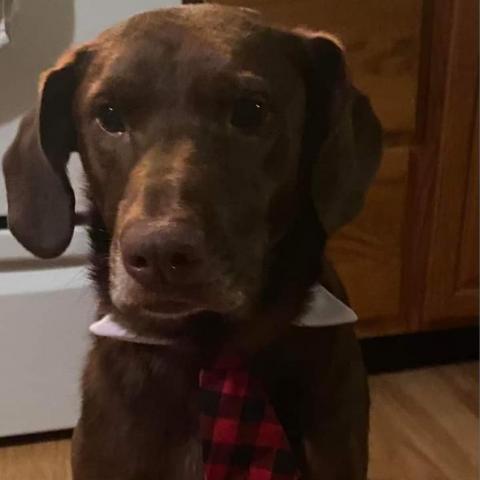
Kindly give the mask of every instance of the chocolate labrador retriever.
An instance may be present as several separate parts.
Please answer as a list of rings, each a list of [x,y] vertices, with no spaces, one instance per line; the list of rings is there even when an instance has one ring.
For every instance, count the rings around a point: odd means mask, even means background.
[[[201,448],[196,435],[197,416],[195,397],[199,365],[228,338],[250,354],[254,370],[262,380],[291,443],[304,479],[365,480],[367,471],[368,389],[359,347],[350,324],[318,328],[300,328],[292,325],[310,303],[313,285],[321,284],[345,301],[343,288],[323,255],[326,237],[357,214],[380,157],[380,128],[367,100],[349,82],[342,49],[337,39],[319,32],[281,30],[265,24],[257,13],[246,9],[200,5],[166,9],[140,14],[63,56],[42,78],[39,104],[21,123],[19,131],[4,160],[9,210],[9,226],[16,238],[35,255],[46,258],[60,255],[70,243],[75,220],[74,199],[65,168],[72,150],[80,154],[86,174],[90,199],[91,270],[98,294],[98,317],[114,313],[119,324],[142,336],[164,340],[164,347],[121,342],[108,338],[95,338],[84,373],[82,415],[74,436],[73,467],[75,480],[191,480],[203,478]]]

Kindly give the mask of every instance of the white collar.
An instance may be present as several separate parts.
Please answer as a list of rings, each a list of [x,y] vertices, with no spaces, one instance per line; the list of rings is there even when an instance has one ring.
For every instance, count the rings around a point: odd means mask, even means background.
[[[292,325],[307,327],[325,327],[357,322],[358,317],[354,311],[331,293],[321,284],[317,284],[311,290],[312,294],[311,299],[304,313],[297,318]]]
[[[312,298],[305,312],[297,319],[292,324],[301,327],[324,327],[357,322],[358,318],[354,311],[329,292],[326,288],[317,283],[312,289]],[[106,316],[90,325],[89,331],[96,336],[113,338],[134,343],[153,345],[168,345],[169,339],[161,339],[139,336],[114,321],[113,314],[107,314]]]

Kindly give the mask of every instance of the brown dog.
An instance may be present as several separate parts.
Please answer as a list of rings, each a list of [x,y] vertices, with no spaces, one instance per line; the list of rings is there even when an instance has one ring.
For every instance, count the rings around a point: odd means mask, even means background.
[[[291,323],[306,309],[312,286],[319,282],[343,299],[343,289],[322,254],[327,234],[350,220],[360,209],[365,191],[379,161],[381,131],[367,100],[348,83],[342,49],[336,40],[325,34],[275,29],[264,24],[255,11],[215,6],[189,6],[140,14],[64,56],[43,78],[39,106],[22,121],[17,137],[4,159],[9,208],[9,226],[16,237],[38,257],[59,256],[69,243],[74,225],[74,200],[65,169],[71,151],[79,151],[86,172],[91,202],[92,273],[99,295],[98,316],[114,312],[119,322],[138,334],[167,340],[167,347],[128,344],[107,338],[95,339],[84,374],[82,415],[74,436],[73,467],[75,480],[192,480],[202,478],[201,446],[196,436],[196,380],[202,360],[227,339],[246,348],[288,435],[305,479],[365,480],[367,467],[368,399],[364,366],[351,325],[317,328],[296,328]]]

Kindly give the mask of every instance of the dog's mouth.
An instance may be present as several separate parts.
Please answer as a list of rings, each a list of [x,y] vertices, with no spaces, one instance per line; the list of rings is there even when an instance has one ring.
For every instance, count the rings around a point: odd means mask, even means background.
[[[142,306],[139,308],[140,312],[144,313],[152,317],[166,318],[187,317],[201,312],[207,310],[206,306],[186,300],[168,299]]]
[[[110,297],[114,308],[131,328],[140,333],[145,333],[163,336],[177,335],[206,323],[205,319],[234,317],[239,311],[244,309],[249,297],[246,292],[232,276],[218,274],[202,282],[173,285],[161,282],[145,285],[140,284],[125,271],[124,266],[118,255],[114,255],[112,259],[110,278]]]
[[[237,309],[244,302],[244,297],[241,292],[222,292],[220,287],[213,285],[199,285],[193,288],[183,289],[171,289],[166,287],[153,291],[134,286],[123,291],[121,296],[114,295],[113,300],[116,307],[125,313],[140,315],[145,315],[151,318],[163,319],[187,317],[204,312],[214,312],[218,314],[227,314]]]
[[[119,315],[122,320],[122,324],[137,335],[149,338],[160,339],[166,342],[169,346],[186,347],[210,345],[223,336],[233,327],[239,303],[220,295],[208,296],[195,295],[191,297],[183,296],[176,296],[154,295],[150,292],[143,292],[146,296],[140,295],[137,291],[136,301],[131,304],[124,296],[122,301],[113,303],[114,309]]]
[[[228,332],[232,325],[231,318],[228,314],[210,309],[205,305],[200,305],[185,301],[171,300],[136,307],[120,308],[115,307],[117,321],[138,337],[148,339],[147,343],[157,343],[168,347],[189,348],[210,345]]]

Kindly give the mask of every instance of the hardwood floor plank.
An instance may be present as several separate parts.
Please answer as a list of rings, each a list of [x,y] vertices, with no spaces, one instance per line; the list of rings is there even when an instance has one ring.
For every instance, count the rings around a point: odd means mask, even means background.
[[[70,480],[70,440],[63,440],[35,444],[10,447],[4,447],[0,449],[0,478],[3,480]]]
[[[370,480],[407,480],[411,479],[444,480],[474,480],[478,475],[478,378],[475,374],[478,370],[478,364],[450,366],[384,375],[372,378],[371,457]]]

